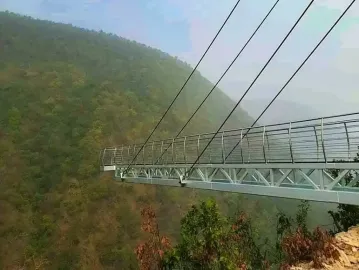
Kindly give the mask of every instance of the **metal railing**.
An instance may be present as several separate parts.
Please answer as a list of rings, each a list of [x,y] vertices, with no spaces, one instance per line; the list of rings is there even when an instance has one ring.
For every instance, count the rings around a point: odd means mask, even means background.
[[[224,131],[217,135],[200,159],[198,164],[228,164],[261,163],[328,163],[338,160],[350,162],[355,158],[358,151],[359,141],[359,113],[348,114],[293,122]],[[215,133],[206,133],[180,137],[176,139],[168,139],[149,142],[145,145],[133,164],[138,165],[192,164]],[[102,166],[121,165],[129,164],[143,144],[104,148],[100,154]]]

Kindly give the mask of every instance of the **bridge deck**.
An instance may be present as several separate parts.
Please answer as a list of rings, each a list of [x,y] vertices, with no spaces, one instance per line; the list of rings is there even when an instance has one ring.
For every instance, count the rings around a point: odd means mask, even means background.
[[[195,166],[191,166],[203,149],[206,144],[214,134],[201,134],[166,140],[150,142],[144,146],[137,158],[133,161],[134,156],[143,145],[139,144],[134,145],[108,148],[101,151],[101,162],[104,170],[114,170],[116,178],[130,182],[177,186],[217,190],[270,196],[352,204],[359,205],[359,164],[356,159],[359,145],[359,113],[353,114],[274,125],[224,131],[216,137]]]

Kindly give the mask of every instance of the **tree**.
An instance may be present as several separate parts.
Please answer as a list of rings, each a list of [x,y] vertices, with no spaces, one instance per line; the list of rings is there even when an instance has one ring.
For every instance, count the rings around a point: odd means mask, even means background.
[[[179,243],[175,250],[175,256],[178,260],[178,265],[186,269],[217,269],[221,268],[227,269],[234,268],[233,251],[229,255],[227,248],[230,229],[229,225],[226,219],[221,216],[217,205],[213,200],[209,200],[201,203],[199,206],[193,206],[181,222],[181,238]]]
[[[146,207],[141,210],[142,224],[141,228],[143,232],[149,233],[149,238],[144,242],[139,244],[135,250],[139,264],[141,270],[155,270],[164,268],[164,260],[163,260],[165,252],[167,252],[171,249],[171,245],[168,237],[160,235],[159,229],[156,216],[154,210],[150,207]]]
[[[265,261],[265,256],[262,255],[253,238],[252,230],[250,221],[243,212],[232,222],[220,214],[218,206],[214,200],[207,200],[198,205],[194,205],[187,214],[181,221],[181,234],[179,244],[165,257],[166,266],[172,269],[265,269],[269,266]]]
[[[240,212],[234,221],[232,226],[233,234],[232,238],[234,242],[234,246],[238,249],[237,265],[240,265],[241,262],[245,262],[247,266],[253,269],[269,269],[269,262],[267,258],[266,250],[263,252],[258,244],[254,239],[254,234],[252,225],[251,221],[248,216],[244,212]]]
[[[335,234],[339,232],[346,231],[351,227],[359,224],[359,208],[358,206],[343,204],[339,204],[337,208],[339,208],[337,212],[332,211],[328,211],[334,222],[335,230],[330,232],[333,234]]]
[[[323,262],[325,258],[337,258],[339,254],[337,250],[332,245],[334,241],[331,235],[324,230],[318,227],[311,232],[307,227],[307,218],[309,210],[309,205],[307,201],[303,201],[298,208],[295,219],[295,227],[293,220],[282,213],[278,216],[277,235],[278,235],[276,248],[278,253],[277,259],[282,269],[289,269],[290,266],[303,262],[309,262],[313,261],[314,267],[318,268],[323,266]]]
[[[336,212],[332,211],[328,211],[333,220],[334,225],[335,229],[331,231],[331,234],[335,234],[339,232],[346,231],[351,227],[359,224],[359,208],[358,206],[343,204],[339,204],[337,208],[339,210]],[[354,177],[357,177],[357,172],[354,176],[352,173],[348,173],[344,178],[345,184],[348,185],[352,180],[353,182]],[[332,169],[330,172],[332,177],[336,178],[339,174],[339,169]],[[354,157],[354,162],[359,162],[359,154],[358,152],[355,158]],[[354,187],[359,187],[359,180],[354,185]],[[342,160],[337,161],[338,162],[346,162]]]
[[[175,204],[183,206],[194,202],[186,196],[183,190],[163,189],[155,195],[139,185],[135,186],[117,185],[112,180],[107,184],[101,183],[105,175],[99,176],[99,151],[104,147],[128,145],[148,137],[148,131],[162,114],[175,93],[192,70],[190,66],[167,54],[138,43],[112,35],[9,13],[0,12],[0,162],[0,269],[16,269],[27,261],[26,254],[34,260],[34,266],[47,259],[46,269],[68,269],[87,268],[132,269],[137,262],[133,251],[140,233],[137,217],[132,216],[141,200],[151,203],[157,203],[167,197],[177,198]],[[213,85],[196,71],[181,98],[183,102],[168,114],[154,137],[171,137],[189,116],[188,111],[199,103]],[[232,105],[233,101],[220,91],[216,91],[192,122],[191,133],[210,131],[221,122],[226,113],[220,108]],[[236,116],[229,119],[233,127],[248,126],[252,121],[243,111],[237,110]],[[159,206],[162,216],[179,215],[183,210],[168,204]],[[175,230],[174,220],[162,218],[159,224],[166,222],[166,232]]]

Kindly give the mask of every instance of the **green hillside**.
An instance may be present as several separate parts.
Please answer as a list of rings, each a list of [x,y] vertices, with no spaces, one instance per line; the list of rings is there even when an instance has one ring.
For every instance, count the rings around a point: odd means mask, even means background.
[[[141,206],[150,204],[156,207],[165,232],[173,236],[177,234],[180,218],[185,212],[188,206],[207,194],[187,190],[123,185],[115,184],[111,175],[99,175],[98,152],[104,146],[142,141],[149,133],[191,71],[190,66],[158,50],[113,35],[80,29],[67,25],[37,20],[10,13],[0,13],[0,246],[0,269],[13,269],[24,265],[29,269],[138,269],[133,250],[140,234],[139,213]],[[155,136],[164,138],[175,134],[210,88],[212,84],[197,72]],[[218,90],[185,132],[190,133],[210,131],[217,127],[234,104],[225,94]],[[247,126],[251,120],[244,111],[239,111],[229,124],[236,127]]]
[[[97,151],[104,145],[123,144],[142,141],[153,127],[191,71],[190,66],[162,52],[113,35],[85,30],[66,25],[36,20],[7,13],[2,13],[0,19],[1,51],[0,60],[1,66],[0,81],[1,85],[0,122],[4,132],[15,132],[17,137],[16,144],[27,143],[19,146],[33,162],[44,165],[43,157],[52,172],[52,163],[63,164],[61,158],[66,156],[67,164],[71,164],[71,173],[78,172],[85,157],[93,157],[86,151],[91,149]],[[197,72],[155,136],[165,138],[176,133],[212,86],[210,82]],[[184,133],[208,132],[218,126],[233,105],[228,97],[218,90]],[[240,110],[228,125],[239,127],[248,125],[251,121],[247,114]],[[80,146],[84,151],[79,154],[74,153]],[[13,123],[8,122],[10,117],[16,118]],[[81,164],[78,169],[75,164]]]
[[[174,239],[178,236],[179,221],[193,203],[204,197],[215,196],[224,211],[232,213],[241,209],[247,211],[261,233],[266,236],[275,230],[276,203],[271,199],[150,186],[118,184],[107,174],[100,175],[98,159],[99,150],[105,146],[139,142],[145,139],[191,71],[191,66],[156,49],[109,34],[76,28],[70,25],[59,24],[2,12],[0,16],[0,269],[105,269],[137,269],[138,265],[133,251],[141,235],[139,209],[145,205],[153,205],[158,214],[161,230]],[[185,91],[167,117],[154,137],[162,139],[177,133],[195,107],[213,86],[197,71]],[[214,131],[235,103],[218,89],[184,133],[192,133]],[[244,110],[239,110],[226,127],[242,127],[251,125],[251,120]]]

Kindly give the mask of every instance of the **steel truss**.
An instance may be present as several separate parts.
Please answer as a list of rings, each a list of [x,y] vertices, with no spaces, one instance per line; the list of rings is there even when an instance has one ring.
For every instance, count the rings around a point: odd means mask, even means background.
[[[115,170],[115,179],[127,182],[148,184],[163,185],[194,188],[259,195],[307,200],[359,205],[359,169],[359,163],[299,163],[295,164],[204,164],[196,165],[192,170],[188,172],[190,165],[181,164],[163,165],[134,165],[131,169],[126,172],[127,165],[108,166],[103,168],[103,170]],[[332,177],[331,170],[336,170],[337,177]],[[184,178],[186,171],[188,176]]]
[[[279,197],[359,205],[359,184],[358,180],[359,164],[358,150],[359,146],[359,113],[348,114],[293,122],[224,131],[215,138],[196,164],[194,163],[213,133],[206,133],[150,142],[145,145],[139,144],[106,148],[101,151],[99,157],[103,171],[115,171],[115,178],[128,182],[176,186]]]

